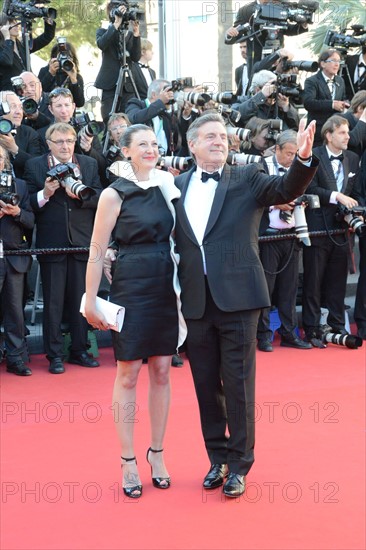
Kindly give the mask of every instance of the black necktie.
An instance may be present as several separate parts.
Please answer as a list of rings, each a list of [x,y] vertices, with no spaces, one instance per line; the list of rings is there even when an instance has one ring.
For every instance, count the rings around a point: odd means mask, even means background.
[[[215,172],[211,174],[206,172],[202,172],[201,179],[204,183],[208,181],[208,179],[212,178],[218,182],[220,179],[220,174],[219,172]]]
[[[330,161],[336,160],[340,160],[338,161],[343,162],[344,158],[343,154],[342,154],[338,156],[334,156],[332,155],[329,157]]]

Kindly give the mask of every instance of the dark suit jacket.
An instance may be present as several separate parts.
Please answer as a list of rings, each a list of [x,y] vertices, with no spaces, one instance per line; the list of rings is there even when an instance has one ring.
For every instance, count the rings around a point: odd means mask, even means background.
[[[16,177],[23,178],[24,167],[27,160],[35,156],[39,156],[41,153],[41,142],[38,133],[32,128],[22,124],[22,125],[17,128],[17,132],[15,137],[15,141],[19,148],[18,154],[13,158],[12,163]]]
[[[303,101],[305,109],[308,111],[308,122],[315,119],[317,123],[315,138],[316,143],[320,145],[321,143],[321,129],[323,125],[329,117],[335,114],[341,114],[332,108],[333,99],[325,79],[321,70],[314,75],[305,80],[303,96]],[[336,74],[335,79],[335,100],[345,100],[346,98],[344,80]]]
[[[314,231],[330,229],[339,229],[348,227],[345,223],[336,221],[335,216],[337,209],[337,205],[331,204],[329,202],[332,193],[337,191],[336,181],[331,163],[325,146],[313,149],[319,160],[319,165],[318,170],[306,191],[307,193],[318,195],[320,200],[321,208],[317,209],[312,209],[306,208],[305,210],[309,231]],[[358,186],[359,170],[359,159],[357,155],[349,151],[344,151],[343,169],[344,171],[344,182],[341,192],[349,196],[353,196],[353,187]]]
[[[96,87],[103,90],[112,90],[115,86],[117,82],[120,67],[122,66],[122,62],[119,58],[119,50],[120,32],[116,30],[114,26],[110,24],[107,30],[101,28],[96,31],[96,40],[98,48],[102,51],[102,63],[95,82]],[[130,55],[130,61],[138,61],[141,57],[141,41],[140,37],[136,37],[128,30],[126,37],[126,48]]]
[[[40,79],[42,86],[44,92],[51,92],[54,88],[59,87],[66,87],[71,91],[76,107],[83,107],[85,102],[84,91],[84,82],[82,77],[80,73],[77,74],[77,80],[76,84],[72,84],[68,76],[65,72],[61,70],[57,74],[53,76],[49,71],[47,66],[41,68],[39,72],[38,77]]]
[[[267,283],[259,257],[258,246],[258,230],[264,207],[274,204],[287,203],[304,192],[316,170],[317,161],[314,157],[312,167],[305,167],[297,159],[285,176],[267,176],[260,164],[254,164],[243,167],[225,165],[214,199],[203,241],[207,267],[207,280],[213,299],[219,309],[229,312],[262,308],[270,306]],[[184,202],[193,169],[175,178],[175,182],[182,192],[181,198],[176,203],[177,222],[176,227],[176,235],[177,249],[180,255],[179,276],[182,289],[183,316],[188,319],[201,319],[205,310],[205,279],[201,251],[188,220],[184,207]]]
[[[20,57],[14,53],[14,45],[13,41],[9,39],[2,42],[0,48],[0,71],[1,79],[0,90],[12,90],[11,79],[12,77],[17,76],[22,72],[26,70],[26,54],[24,45],[17,39],[17,45]],[[56,23],[50,25],[45,20],[44,27],[44,32],[39,36],[33,39],[31,44],[30,51],[31,53],[39,50],[48,45],[53,39],[55,35]]]
[[[153,127],[152,119],[156,116],[159,116],[163,122],[163,128],[166,135],[168,146],[167,155],[171,155],[179,148],[181,143],[179,127],[175,115],[172,116],[167,112],[165,104],[159,99],[153,102],[147,108],[145,101],[133,98],[128,101],[126,109],[126,113],[132,124],[146,124]]]
[[[345,60],[345,64],[342,68],[342,76],[345,82],[346,90],[346,95],[347,99],[351,100],[355,93],[360,90],[366,90],[366,71],[363,73],[361,78],[354,84],[354,76],[356,68],[359,62],[359,54],[351,55],[352,56],[347,55]]]
[[[33,229],[35,217],[30,205],[29,195],[27,185],[25,181],[19,179],[15,179],[15,192],[19,195],[20,199],[19,206],[21,210],[19,217],[15,217],[7,215],[0,219],[0,235],[3,242],[4,250],[15,250],[24,249],[29,247],[24,237],[26,232],[29,232]],[[23,256],[7,255],[6,259],[17,272],[24,273],[30,269],[32,262],[31,256]]]
[[[25,172],[25,178],[28,184],[31,205],[35,213],[37,230],[36,235],[36,248],[61,247],[82,247],[89,246],[92,232],[95,212],[100,194],[102,190],[98,174],[96,161],[86,156],[76,155],[81,171],[83,184],[94,188],[98,194],[88,200],[70,199],[63,188],[58,189],[45,206],[39,207],[37,199],[37,193],[44,188],[46,174],[49,169],[48,164],[48,155],[44,155],[30,160],[26,163]],[[49,255],[39,255],[39,261],[57,261],[61,256]],[[87,260],[87,255],[83,254],[81,259]]]
[[[242,81],[243,70],[244,64],[242,64],[235,69],[235,82],[237,87],[236,94],[237,95],[239,96],[244,95],[247,93],[247,88],[249,84],[250,80],[250,78],[249,77],[248,83],[245,90],[243,90]]]

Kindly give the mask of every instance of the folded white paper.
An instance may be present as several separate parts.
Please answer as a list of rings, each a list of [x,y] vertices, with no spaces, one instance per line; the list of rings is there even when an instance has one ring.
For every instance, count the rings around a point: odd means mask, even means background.
[[[110,326],[110,329],[120,332],[122,328],[124,320],[125,312],[125,307],[118,305],[106,300],[96,296],[96,306],[97,310],[101,312]],[[85,318],[85,306],[86,294],[84,293],[81,300],[80,308],[80,312]]]

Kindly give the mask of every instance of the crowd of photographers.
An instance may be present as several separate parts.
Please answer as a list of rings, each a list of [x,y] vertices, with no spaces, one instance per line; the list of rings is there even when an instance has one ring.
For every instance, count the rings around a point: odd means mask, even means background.
[[[325,47],[317,62],[293,59],[293,54],[283,47],[284,36],[306,32],[318,5],[311,0],[286,4],[286,11],[265,0],[254,1],[240,8],[233,26],[226,31],[226,43],[240,49],[244,63],[235,69],[236,91],[213,93],[184,77],[171,82],[157,77],[150,65],[153,55],[152,43],[140,37],[138,6],[118,0],[107,3],[108,29],[97,29],[96,42],[103,55],[95,85],[102,90],[101,114],[103,122],[94,120],[93,114],[78,110],[84,105],[84,85],[75,48],[60,35],[52,46],[49,63],[36,75],[32,73],[28,54],[50,44],[55,36],[57,10],[6,0],[0,22],[0,287],[3,299],[2,322],[4,327],[7,371],[20,375],[28,375],[24,317],[24,305],[27,298],[26,274],[31,266],[30,256],[3,255],[2,251],[30,248],[63,249],[86,247],[90,244],[94,215],[100,191],[124,173],[120,139],[129,124],[144,123],[154,128],[161,154],[158,166],[176,175],[193,165],[185,135],[192,121],[210,108],[220,112],[226,123],[230,145],[228,164],[260,163],[269,175],[285,174],[296,154],[296,137],[302,108],[309,120],[317,120],[316,151],[320,167],[305,196],[288,205],[273,205],[262,218],[260,249],[270,295],[279,312],[281,345],[301,349],[321,348],[332,342],[356,348],[366,336],[366,30],[355,25],[351,35],[327,31]],[[87,255],[77,249],[75,253],[39,254],[43,292],[43,339],[51,374],[64,373],[62,323],[67,321],[71,338],[68,362],[94,368],[99,364],[88,352],[88,325],[78,312],[84,284]],[[354,234],[360,250],[360,270],[355,309],[358,336],[350,336],[344,305],[347,275],[353,263]],[[272,352],[271,309],[262,311],[258,327],[258,349]],[[305,266],[302,292],[304,339],[300,338],[297,323],[296,306],[300,252]],[[25,44],[19,27],[37,17],[44,17],[44,33]],[[299,73],[306,74],[303,89],[298,82]],[[324,325],[322,307],[330,311]],[[351,54],[348,49],[358,47],[359,53]]]

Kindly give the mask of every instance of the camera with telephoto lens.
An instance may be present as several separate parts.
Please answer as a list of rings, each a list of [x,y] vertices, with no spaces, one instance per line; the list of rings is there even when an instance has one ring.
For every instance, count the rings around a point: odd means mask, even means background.
[[[269,146],[273,145],[276,143],[277,139],[280,134],[282,130],[283,125],[283,121],[280,119],[271,119],[270,121],[269,119],[269,124],[265,138],[268,143]]]
[[[366,223],[359,216],[363,217],[366,221],[366,207],[360,206],[355,206],[350,209],[343,205],[338,202],[338,210],[335,217],[338,222],[344,220],[353,231],[360,237],[366,236]]]
[[[19,204],[20,200],[19,195],[15,191],[15,186],[11,171],[5,170],[0,172],[0,200],[7,204],[15,206]]]
[[[226,158],[226,163],[230,165],[245,165],[253,163],[258,163],[262,161],[262,157],[260,155],[256,155],[240,153],[229,153],[227,159]]]
[[[363,345],[363,341],[360,337],[350,334],[345,334],[330,332],[325,332],[322,337],[323,343],[332,343],[338,345],[344,346],[350,349],[357,349]]]
[[[193,161],[192,157],[165,156],[161,156],[158,160],[157,165],[163,169],[166,169],[170,167],[182,171],[186,170],[193,165]]]
[[[306,60],[290,61],[287,57],[283,57],[282,60],[282,67],[284,71],[287,71],[293,68],[297,68],[298,70],[302,70],[308,72],[315,72],[317,71],[319,67],[319,63],[315,61],[304,61]]]
[[[228,107],[223,104],[219,104],[217,108],[217,112],[222,116],[224,120],[226,125],[237,125],[241,118],[241,115],[239,111]]]
[[[128,25],[129,21],[139,21],[143,18],[144,12],[140,7],[138,3],[133,3],[126,0],[117,0],[112,2],[112,8],[109,15],[110,22],[114,23],[116,17],[122,17],[122,24]],[[122,6],[126,7],[125,13],[122,13],[121,8]]]
[[[32,98],[28,98],[23,96],[24,92],[24,82],[21,77],[17,76],[11,78],[12,88],[19,98],[22,104],[23,111],[26,116],[35,114],[38,110],[38,105],[36,101]]]
[[[234,126],[226,126],[227,134],[229,136],[237,136],[241,141],[248,142],[250,141],[251,133],[249,129],[233,127]]]
[[[27,3],[20,2],[20,1],[9,0],[4,2],[3,11],[9,17],[15,19],[19,18],[28,20],[37,18],[56,19],[57,15],[57,10],[53,8],[39,7],[36,5],[41,4],[49,3],[51,0],[44,0],[40,2],[36,0],[32,0]]]
[[[293,211],[295,223],[295,232],[298,239],[306,246],[311,246],[311,244],[305,213],[305,207],[309,207],[311,209],[320,208],[320,201],[318,195],[308,194],[304,194],[299,197],[294,201],[295,205]]]
[[[64,164],[59,164],[55,166],[47,172],[46,176],[58,181],[62,187],[67,188],[80,199],[87,200],[96,194],[96,191],[92,188],[84,185],[81,181],[81,176],[79,168],[75,163],[66,163]]]
[[[212,93],[208,94],[210,97],[210,99],[217,103],[221,103],[226,105],[230,105],[236,102],[237,101],[237,97],[234,93],[230,92],[220,92],[216,93]]]
[[[194,105],[199,106],[203,106],[211,99],[209,95],[205,93],[195,92],[187,92],[179,91],[175,97],[176,101],[183,100],[181,101],[186,101]]]
[[[14,124],[9,120],[0,118],[0,135],[7,135],[14,132],[15,134],[16,132],[16,128]]]
[[[173,92],[176,92],[184,90],[184,88],[189,87],[193,87],[193,78],[191,77],[181,77],[171,81],[170,87]]]
[[[67,41],[65,37],[58,37],[57,40],[58,46],[58,50],[57,61],[59,62],[59,66],[60,70],[66,71],[70,71],[73,69],[74,65],[73,61],[69,54],[66,43],[67,43]]]
[[[284,2],[268,3],[259,5],[254,16],[254,21],[253,25],[268,25],[275,24],[284,29],[288,29],[288,22],[295,23],[305,23],[312,24],[314,21],[314,14],[319,6],[319,2],[312,0],[301,0],[298,2]]]
[[[336,33],[338,32],[332,30],[328,30],[325,36],[324,40],[324,44],[331,48],[334,48],[346,51],[350,48],[361,47],[366,46],[366,28],[362,25],[353,25],[348,29],[342,29],[341,33]],[[351,30],[353,34],[345,34],[347,30]],[[361,36],[358,39],[357,36]]]
[[[279,93],[285,96],[294,98],[298,98],[300,94],[300,87],[297,83],[297,74],[281,74],[277,76],[277,82],[273,85],[275,85],[275,92],[268,97],[277,98]]]
[[[89,137],[93,137],[97,135],[100,131],[99,123],[95,119],[94,114],[91,112],[76,111],[75,115],[70,122],[70,123],[78,134],[79,138],[82,133],[84,133]]]

